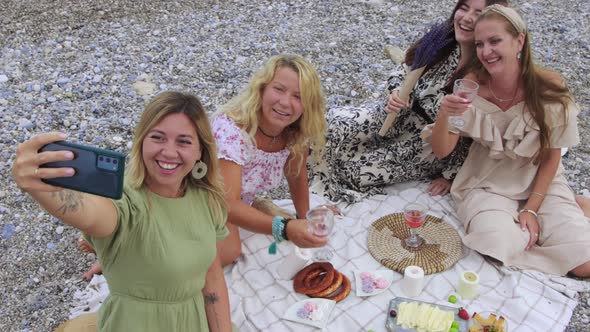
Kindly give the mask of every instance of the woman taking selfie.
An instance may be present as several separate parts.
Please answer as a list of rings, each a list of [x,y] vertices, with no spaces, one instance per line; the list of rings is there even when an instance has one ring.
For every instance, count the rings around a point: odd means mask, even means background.
[[[40,166],[49,162],[72,160],[73,154],[69,151],[37,152],[46,144],[67,139],[65,135],[56,132],[40,134],[19,145],[12,173],[17,184],[51,214],[68,224],[81,230],[96,251],[111,293],[100,307],[97,330],[103,331],[231,331],[228,295],[220,260],[216,257],[216,242],[226,237],[228,232],[225,226],[226,211],[217,159],[216,147],[207,116],[199,100],[191,95],[175,92],[165,92],[154,98],[147,106],[136,128],[128,166],[123,196],[119,201],[49,185],[41,179],[75,176],[73,167],[45,168]]]

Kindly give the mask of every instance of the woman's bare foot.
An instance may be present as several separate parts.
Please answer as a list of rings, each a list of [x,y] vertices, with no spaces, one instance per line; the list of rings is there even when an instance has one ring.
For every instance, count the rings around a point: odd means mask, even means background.
[[[585,216],[588,217],[590,217],[590,197],[588,197],[581,195],[576,195],[576,201],[583,211]]]
[[[100,264],[98,260],[96,260],[92,265],[88,271],[82,275],[82,278],[87,280],[91,280],[94,275],[97,274],[102,274],[102,269]]]
[[[77,242],[77,245],[80,250],[84,252],[91,253],[95,253],[95,251],[93,247],[91,246],[89,242],[85,240],[81,235]]]

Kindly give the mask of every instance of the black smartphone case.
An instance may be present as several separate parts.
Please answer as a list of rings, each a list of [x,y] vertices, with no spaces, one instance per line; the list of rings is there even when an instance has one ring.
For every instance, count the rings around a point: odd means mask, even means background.
[[[73,143],[65,142],[62,141],[48,144],[41,148],[38,152],[49,151],[72,151],[74,154],[74,160],[47,163],[40,166],[53,168],[66,167],[71,167],[75,169],[75,175],[70,177],[64,177],[48,179],[43,179],[43,181],[49,184],[78,191],[116,199],[122,198],[125,162],[125,156],[121,153]]]

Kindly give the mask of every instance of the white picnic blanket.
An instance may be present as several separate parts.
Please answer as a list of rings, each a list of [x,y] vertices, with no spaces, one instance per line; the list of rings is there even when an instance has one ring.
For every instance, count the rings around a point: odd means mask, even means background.
[[[496,266],[476,252],[464,247],[464,256],[457,264],[447,271],[426,277],[424,290],[416,299],[429,302],[448,305],[447,297],[455,291],[461,272],[467,270],[476,271],[480,277],[480,295],[474,300],[456,304],[465,307],[470,313],[484,311],[499,312],[506,318],[510,332],[524,332],[561,331],[565,329],[577,304],[577,292],[590,290],[590,283],[531,271],[524,271]],[[464,237],[464,231],[454,212],[454,204],[449,195],[442,197],[432,197],[426,193],[426,184],[413,182],[388,187],[385,195],[375,196],[349,206],[338,205],[350,220],[336,225],[329,243],[335,253],[332,264],[352,281],[352,293],[336,306],[328,321],[326,331],[386,331],[385,324],[390,299],[399,296],[406,297],[400,289],[401,274],[395,273],[393,285],[386,292],[370,297],[356,297],[354,271],[384,269],[370,254],[367,247],[367,229],[372,222],[385,215],[401,211],[406,202],[419,201],[430,207],[430,214],[443,218]],[[225,275],[229,291],[232,320],[241,332],[258,331],[312,331],[312,327],[282,319],[285,312],[294,303],[308,297],[293,291],[292,281],[281,280],[276,271],[278,265],[291,250],[289,242],[279,244],[277,255],[268,255],[268,248],[272,241],[272,237],[241,230],[243,255],[235,264],[225,268]],[[291,200],[277,200],[276,204],[289,211],[295,212]],[[311,195],[311,206],[326,203],[321,197]]]
[[[105,300],[109,293],[108,285],[103,275],[94,275],[89,283],[84,290],[79,290],[74,293],[74,300],[70,309],[70,314],[69,319],[75,318],[81,315],[98,311],[99,307]]]

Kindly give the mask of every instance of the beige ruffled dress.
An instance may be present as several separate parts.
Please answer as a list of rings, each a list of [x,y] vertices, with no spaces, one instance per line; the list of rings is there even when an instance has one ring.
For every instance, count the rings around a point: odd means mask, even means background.
[[[464,223],[467,234],[463,240],[465,245],[481,253],[498,259],[506,265],[538,270],[557,275],[564,275],[574,268],[590,260],[590,224],[575,200],[575,196],[566,181],[561,163],[538,212],[538,219],[541,229],[538,242],[528,251],[524,251],[529,239],[529,232],[521,230],[518,222],[518,213],[530,195],[538,166],[532,163],[540,147],[540,134],[538,126],[524,106],[524,102],[515,105],[504,112],[494,104],[478,96],[473,102],[474,110],[464,113],[465,126],[457,131],[463,136],[471,137],[474,141],[467,157],[452,186],[451,193],[457,205],[459,219]],[[578,106],[570,102],[565,119],[563,107],[559,104],[546,106],[546,121],[550,129],[550,147],[555,148],[571,147],[579,142],[577,123]]]

